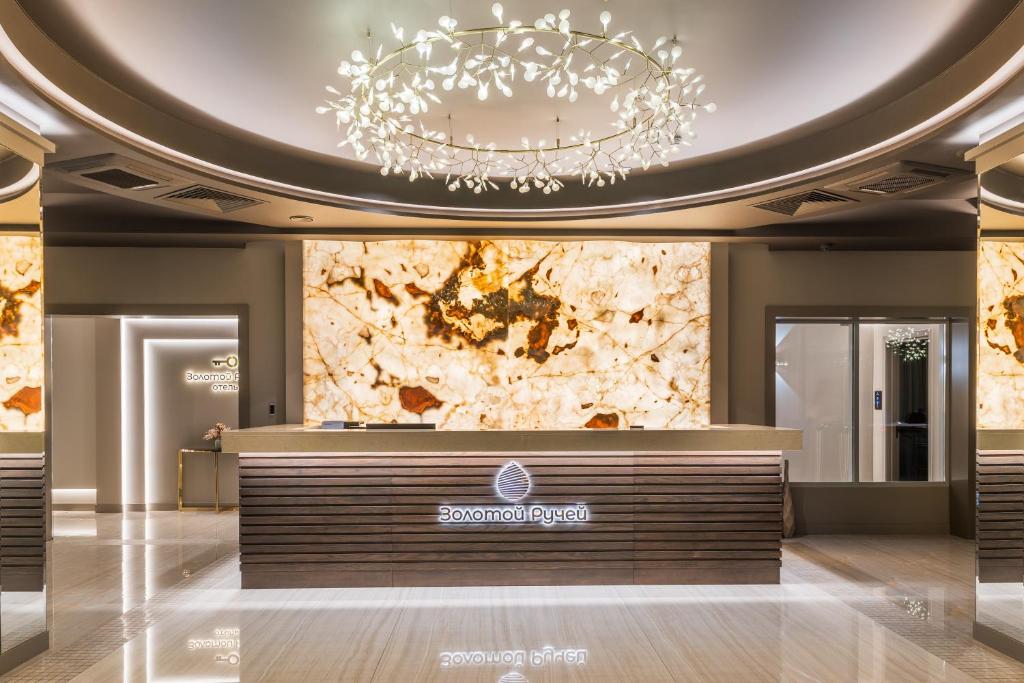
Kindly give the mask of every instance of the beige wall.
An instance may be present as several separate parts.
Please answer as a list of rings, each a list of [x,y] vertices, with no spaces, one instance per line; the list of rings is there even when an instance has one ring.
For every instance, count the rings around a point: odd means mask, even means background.
[[[285,312],[284,243],[263,242],[251,244],[246,248],[165,248],[46,247],[45,259],[49,270],[46,288],[47,307],[74,304],[119,306],[182,305],[176,315],[189,315],[187,306],[199,304],[249,305],[249,348],[250,364],[249,425],[256,426],[283,422],[286,410],[285,369]],[[267,411],[269,402],[276,402],[277,414],[271,417]]]
[[[237,392],[214,392],[207,384],[191,384],[181,381],[187,369],[208,370],[210,358],[221,358],[239,351],[237,339],[216,338],[218,334],[227,334],[234,325],[221,325],[223,329],[206,330],[190,339],[164,339],[145,341],[142,355],[146,369],[144,433],[143,432],[146,478],[146,501],[148,509],[173,510],[177,504],[177,453],[180,448],[205,449],[211,445],[201,437],[216,422],[223,422],[231,428],[237,428],[238,396]],[[183,467],[185,505],[211,506],[215,500],[212,457],[207,456],[190,456]],[[224,455],[221,460],[222,503],[237,504],[237,457]]]
[[[50,460],[53,489],[96,489],[97,387],[96,356],[96,321],[92,318],[56,318],[51,325],[52,339],[50,353],[53,380],[50,387],[52,422],[60,427],[52,432]]]

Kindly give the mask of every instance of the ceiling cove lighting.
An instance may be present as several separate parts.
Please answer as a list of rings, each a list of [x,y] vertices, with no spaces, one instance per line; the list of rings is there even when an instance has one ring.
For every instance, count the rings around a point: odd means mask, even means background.
[[[294,184],[239,170],[195,156],[129,129],[86,105],[40,71],[16,45],[4,27],[0,24],[0,54],[33,88],[77,118],[121,142],[200,172],[212,173],[228,181],[244,184],[265,191],[289,194],[303,200],[342,204],[346,207],[376,211],[415,212],[421,215],[496,218],[514,215],[518,217],[572,218],[580,207],[552,207],[507,209],[491,207],[475,207],[465,210],[435,203],[414,203],[364,197]],[[696,204],[737,200],[759,193],[767,193],[791,184],[815,181],[828,174],[892,153],[923,138],[968,112],[999,90],[1024,69],[1024,47],[1020,47],[988,77],[958,99],[910,127],[850,153],[798,169],[752,181],[706,191],[677,194],[667,197],[586,206],[587,210],[613,213],[670,210]]]
[[[647,49],[630,30],[609,34],[610,12],[600,12],[601,33],[573,30],[568,9],[546,14],[529,25],[517,20],[503,21],[503,6],[497,2],[490,8],[498,25],[460,30],[456,18],[441,16],[436,29],[416,31],[407,43],[405,28],[390,23],[398,47],[384,54],[383,43],[369,57],[356,48],[338,69],[349,92],[326,86],[330,97],[315,111],[333,115],[342,138],[339,148],[350,147],[358,160],[378,163],[382,175],[407,175],[409,180],[443,175],[449,191],[467,190],[477,193],[500,187],[495,180],[506,181],[512,190],[527,194],[532,188],[549,195],[565,186],[562,178],[575,177],[587,187],[603,187],[627,178],[632,169],[664,164],[695,137],[693,127],[698,111],[714,112],[715,104],[698,102],[707,84],[694,68],[676,65],[683,50],[675,39],[661,36]],[[432,109],[446,109],[444,97],[455,89],[471,91],[481,103],[491,97],[513,98],[520,82],[542,88],[565,116],[551,115],[551,129],[530,131],[515,147],[480,140],[470,131],[457,141],[453,129],[463,122],[448,112],[446,131],[429,127],[422,118]],[[562,138],[562,121],[570,119],[581,91],[605,98],[610,120],[607,129],[596,132],[580,128]]]
[[[1001,196],[981,186],[979,194],[982,203],[998,210],[1015,215],[1024,215],[1024,202]]]

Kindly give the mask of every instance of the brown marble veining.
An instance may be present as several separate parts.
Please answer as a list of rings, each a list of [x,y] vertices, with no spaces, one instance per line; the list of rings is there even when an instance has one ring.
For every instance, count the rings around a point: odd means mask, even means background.
[[[980,243],[978,269],[978,338],[977,425],[979,429],[1024,429],[1024,323],[1024,243],[986,241]]]
[[[709,245],[705,243],[642,244],[621,242],[461,241],[418,240],[385,242],[306,242],[304,249],[304,361],[305,419],[310,424],[326,419],[357,419],[378,422],[427,421],[449,429],[623,428],[635,424],[661,428],[706,425],[709,417]]]
[[[44,379],[42,308],[42,247],[39,235],[10,235],[0,237],[0,407],[0,431],[40,431],[44,429],[42,390]]]

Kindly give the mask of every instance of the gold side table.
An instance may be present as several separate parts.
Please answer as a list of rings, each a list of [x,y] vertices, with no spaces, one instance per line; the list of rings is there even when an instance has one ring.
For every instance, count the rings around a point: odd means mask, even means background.
[[[219,471],[219,464],[220,456],[224,453],[220,451],[200,449],[186,449],[178,450],[178,476],[177,495],[178,511],[212,511],[219,512],[227,510],[237,510],[239,506],[235,505],[222,506],[220,502]],[[199,454],[212,455],[214,464],[214,507],[193,506],[185,507],[183,501],[183,464],[185,455],[201,455]]]

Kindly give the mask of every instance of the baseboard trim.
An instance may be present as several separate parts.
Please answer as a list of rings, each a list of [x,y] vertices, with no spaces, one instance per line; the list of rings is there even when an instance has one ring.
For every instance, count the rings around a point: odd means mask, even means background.
[[[796,520],[797,535],[878,534],[949,535],[950,527],[949,486],[944,482],[812,483],[802,482],[792,484],[790,488]]]
[[[810,524],[799,528],[797,536],[822,535],[950,535],[949,525],[940,522],[932,524],[925,523],[915,524],[897,524],[893,525],[879,524],[833,523]]]
[[[0,655],[0,674],[6,673],[45,651],[49,648],[49,631],[43,631]]]
[[[53,503],[50,508],[55,511],[65,511],[88,512],[96,512],[98,506],[87,504],[61,503]]]

